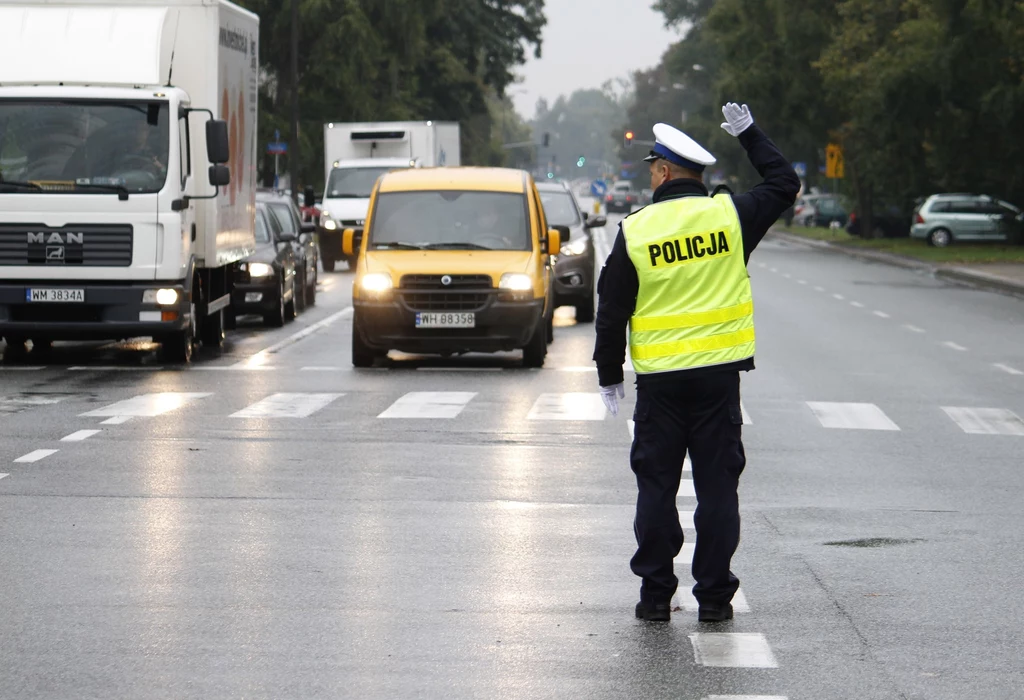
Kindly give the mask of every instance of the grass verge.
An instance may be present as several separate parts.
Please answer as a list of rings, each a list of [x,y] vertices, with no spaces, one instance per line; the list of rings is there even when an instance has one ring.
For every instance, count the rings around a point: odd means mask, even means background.
[[[792,226],[780,229],[791,234],[811,239],[830,242],[846,246],[876,250],[939,264],[1024,263],[1024,246],[1001,243],[987,243],[953,244],[945,248],[934,248],[921,240],[906,238],[863,240],[848,234],[843,230],[834,231],[824,228]]]

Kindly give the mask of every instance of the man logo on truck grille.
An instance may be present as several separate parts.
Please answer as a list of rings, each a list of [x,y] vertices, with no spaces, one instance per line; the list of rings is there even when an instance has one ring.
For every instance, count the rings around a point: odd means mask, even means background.
[[[65,258],[65,246],[47,246],[46,251],[46,258],[47,262],[64,262]]]
[[[35,244],[58,245],[74,245],[72,244],[84,245],[84,232],[69,232],[65,234],[58,232],[28,232],[27,235],[27,241],[29,245]]]

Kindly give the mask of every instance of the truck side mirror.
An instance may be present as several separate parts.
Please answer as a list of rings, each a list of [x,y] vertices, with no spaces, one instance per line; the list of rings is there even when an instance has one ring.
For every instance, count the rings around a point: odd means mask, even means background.
[[[206,122],[206,136],[207,154],[209,162],[213,164],[221,164],[229,162],[230,158],[230,147],[228,126],[226,120],[219,120],[211,119]]]
[[[211,165],[209,169],[209,180],[211,185],[217,188],[230,185],[230,169],[224,165]]]

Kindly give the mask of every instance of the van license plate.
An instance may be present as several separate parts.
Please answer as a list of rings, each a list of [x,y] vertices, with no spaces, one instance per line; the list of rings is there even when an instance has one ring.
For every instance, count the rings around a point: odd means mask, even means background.
[[[416,320],[415,324],[417,328],[475,328],[475,313],[425,313],[421,312],[416,314]]]
[[[31,302],[66,303],[84,303],[84,289],[72,289],[34,288],[26,290],[26,301]]]

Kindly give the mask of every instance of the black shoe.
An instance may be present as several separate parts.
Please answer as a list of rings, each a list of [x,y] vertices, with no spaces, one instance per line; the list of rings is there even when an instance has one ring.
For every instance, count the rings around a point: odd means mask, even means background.
[[[641,601],[636,604],[635,613],[637,619],[654,622],[665,622],[670,621],[671,613],[671,609],[670,602],[648,603]]]
[[[698,612],[698,620],[701,622],[720,622],[733,619],[733,609],[731,603],[723,604],[700,604]]]

